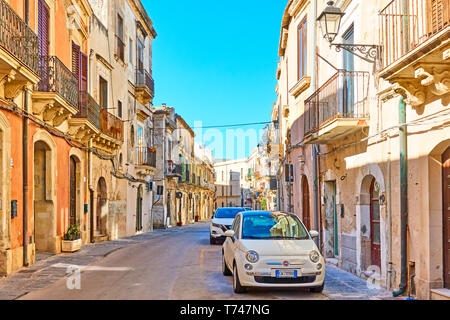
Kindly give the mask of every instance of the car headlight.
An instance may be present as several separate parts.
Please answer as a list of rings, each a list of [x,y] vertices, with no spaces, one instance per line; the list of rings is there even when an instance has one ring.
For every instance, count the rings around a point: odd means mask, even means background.
[[[212,223],[213,228],[214,227],[221,228],[221,225],[220,224]]]
[[[246,257],[247,261],[249,261],[251,263],[255,263],[259,260],[259,256],[258,253],[252,250],[251,250],[246,253]]]
[[[313,263],[317,263],[318,262],[320,258],[320,254],[316,251],[314,250],[310,252],[310,259]]]

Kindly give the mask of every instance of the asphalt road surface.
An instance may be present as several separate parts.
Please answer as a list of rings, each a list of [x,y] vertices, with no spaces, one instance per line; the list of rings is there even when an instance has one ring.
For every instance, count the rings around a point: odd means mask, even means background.
[[[164,300],[233,299],[328,299],[325,294],[312,293],[304,289],[253,289],[244,294],[238,295],[233,293],[232,286],[232,277],[223,277],[221,270],[221,245],[209,245],[208,225],[204,223],[186,227],[181,231],[157,238],[148,240],[116,251],[88,266],[62,266],[70,269],[75,272],[67,278],[62,279],[45,288],[31,292],[20,299],[86,299],[91,300],[116,299],[123,300],[160,299]]]

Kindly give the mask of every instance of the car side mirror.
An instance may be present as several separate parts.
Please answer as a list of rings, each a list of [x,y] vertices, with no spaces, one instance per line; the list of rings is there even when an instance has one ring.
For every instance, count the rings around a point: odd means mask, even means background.
[[[233,238],[235,235],[235,231],[233,230],[228,230],[224,233],[225,237],[228,237]]]
[[[309,232],[309,233],[312,238],[316,238],[319,237],[319,233],[317,231],[313,230],[312,230],[310,231]]]

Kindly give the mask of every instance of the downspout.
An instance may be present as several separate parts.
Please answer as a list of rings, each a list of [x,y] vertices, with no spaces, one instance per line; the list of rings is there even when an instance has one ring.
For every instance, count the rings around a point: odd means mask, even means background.
[[[23,119],[23,132],[22,141],[23,159],[22,163],[23,179],[23,266],[29,266],[28,255],[28,196],[29,192],[28,177],[28,162],[29,158],[28,153],[28,127],[29,123],[28,121],[28,117],[25,116]],[[28,89],[25,89],[24,94],[24,108],[26,112],[28,112],[29,106],[28,99],[29,101],[29,94]]]
[[[408,184],[407,177],[408,179],[407,154],[407,126],[405,125],[399,128],[400,158],[400,224],[401,230],[400,234],[401,240],[401,283],[400,281],[399,289],[393,292],[393,296],[396,297],[401,295],[405,292],[408,285],[407,246],[407,234],[408,212],[407,194],[408,190]],[[406,50],[409,50],[409,36],[408,32],[409,28],[408,13],[408,0],[402,0],[402,25],[405,35],[403,38],[403,45]],[[406,124],[406,104],[402,95],[399,102],[399,124]]]
[[[319,199],[318,192],[318,177],[317,170],[318,168],[317,163],[318,159],[317,152],[317,145],[314,143],[312,152],[313,168],[313,177],[314,199],[314,227],[318,232],[320,228],[319,221],[319,208],[318,203]],[[313,67],[311,75],[311,86],[312,92],[316,92],[317,76],[317,65],[316,61],[317,51],[316,37],[317,21],[317,0],[312,0],[313,20],[313,28],[312,47]],[[319,238],[313,238],[317,246],[320,247],[320,245],[322,238],[319,231]]]
[[[391,177],[391,139],[389,134],[388,139],[388,146],[389,150],[388,155],[387,174],[388,178],[387,185],[387,195],[388,199],[387,200],[388,222],[388,229],[387,234],[389,247],[388,254],[388,264],[389,264],[387,272],[388,274],[387,283],[387,287],[389,290],[392,286],[392,247],[392,207],[391,202],[392,198]]]
[[[28,194],[29,190],[28,181],[28,127],[29,123],[27,117],[23,117],[23,134],[22,139],[23,156],[22,167],[23,177],[23,266],[29,266],[28,255]],[[29,108],[29,93],[27,89],[25,89],[24,94],[24,108],[27,113]],[[25,21],[28,26],[29,23],[29,0],[25,0]]]
[[[408,281],[407,276],[408,269],[407,262],[407,235],[408,213],[408,203],[407,201],[408,187],[407,147],[407,129],[406,125],[404,125],[399,128],[400,156],[400,225],[401,231],[400,235],[401,239],[401,282],[398,290],[393,292],[393,296],[396,297],[402,295],[406,290]],[[402,95],[399,104],[399,124],[406,124],[406,104]]]

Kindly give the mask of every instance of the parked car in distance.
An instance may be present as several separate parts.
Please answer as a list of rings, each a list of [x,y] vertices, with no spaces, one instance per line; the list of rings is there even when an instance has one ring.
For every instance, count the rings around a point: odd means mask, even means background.
[[[240,212],[245,210],[241,207],[225,207],[223,208],[218,208],[214,214],[211,221],[210,228],[210,244],[214,244],[219,241],[223,242],[225,239],[225,231],[230,230],[235,216]]]
[[[298,217],[290,213],[262,211],[243,211],[236,216],[231,229],[225,232],[226,239],[223,245],[222,256],[222,270],[224,275],[233,275],[233,288],[235,293],[244,293],[247,287],[307,287],[313,292],[322,292],[324,286],[325,270],[325,261],[312,238],[319,236],[317,231],[308,231]]]

